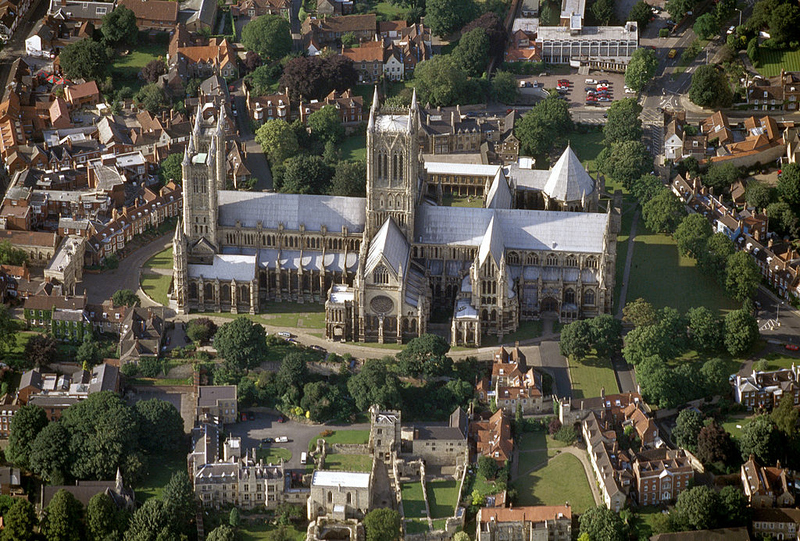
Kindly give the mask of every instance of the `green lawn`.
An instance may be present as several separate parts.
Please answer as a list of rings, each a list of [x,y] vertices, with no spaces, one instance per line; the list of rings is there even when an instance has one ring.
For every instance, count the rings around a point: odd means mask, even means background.
[[[345,139],[340,146],[341,156],[341,160],[358,161],[366,161],[366,136],[362,134],[354,134]]]
[[[339,471],[366,472],[370,472],[372,465],[372,458],[368,455],[353,455],[347,454],[333,453],[327,455],[325,461],[325,469]]]
[[[494,481],[489,481],[482,475],[479,472],[475,474],[475,478],[473,483],[471,492],[477,490],[480,494],[485,495],[490,495],[496,493],[497,491],[496,485]],[[469,500],[472,497],[468,494],[466,496]]]
[[[124,86],[129,86],[135,93],[144,83],[139,79],[138,75],[142,68],[150,61],[166,55],[167,51],[165,45],[150,42],[146,40],[140,40],[136,47],[130,51],[128,55],[116,54],[113,61],[111,71],[114,78],[115,87],[120,88]]]
[[[279,527],[269,524],[263,523],[261,524],[244,524],[237,529],[237,539],[240,541],[252,541],[269,540],[273,539],[272,533]],[[297,529],[294,525],[286,526],[286,532],[290,541],[305,541],[307,534],[306,529]]]
[[[521,506],[540,505],[563,505],[566,501],[571,504],[573,512],[582,513],[589,508],[594,506],[594,501],[591,490],[580,461],[574,456],[569,454],[562,454],[549,461],[548,465],[515,481],[514,486],[518,492],[518,499],[517,504]]]
[[[743,427],[747,425],[754,417],[754,414],[750,413],[740,413],[727,416],[729,417],[720,425],[735,438],[741,437]]]
[[[168,294],[172,279],[171,275],[160,275],[143,273],[141,280],[141,288],[148,296],[156,302],[163,305],[168,306],[169,302]]]
[[[443,530],[445,529],[447,520],[445,519],[439,519],[437,520],[433,520],[432,522],[432,526],[433,530]]]
[[[625,194],[623,200],[621,222],[621,231],[617,238],[617,254],[615,274],[614,307],[617,308],[619,304],[619,298],[623,281],[624,269],[629,247],[629,240],[632,223],[636,210],[637,203],[631,194]]]
[[[313,450],[316,446],[317,439],[324,439],[329,445],[334,444],[366,444],[369,440],[369,430],[334,430],[331,435],[325,436],[321,433],[319,434],[309,442],[309,450]]]
[[[571,147],[586,169],[591,174],[595,175],[597,170],[595,166],[595,160],[604,147],[603,143],[604,137],[602,130],[585,133],[574,133],[569,135],[568,138]]]
[[[186,471],[187,464],[186,457],[183,453],[175,453],[174,455],[158,456],[151,457],[147,474],[139,485],[135,487],[135,495],[136,501],[140,504],[152,497],[159,498],[172,475],[180,471]]]
[[[410,518],[426,517],[426,511],[424,498],[422,489],[422,485],[419,481],[412,483],[405,483],[401,485],[401,492],[403,504],[403,508],[405,517]]]
[[[192,385],[192,380],[191,376],[186,378],[131,378],[127,380],[130,385],[145,386],[165,386],[188,385]]]
[[[536,321],[521,321],[517,331],[502,337],[502,343],[507,344],[512,344],[517,341],[519,341],[536,338],[541,336],[543,331],[542,320]],[[487,347],[497,345],[501,343],[496,335],[484,335],[482,338],[482,346]]]
[[[788,71],[800,71],[800,49],[790,50],[776,50],[765,48],[760,48],[760,67],[756,69],[762,76],[769,77],[780,75],[781,69]]]
[[[580,361],[570,358],[569,363],[572,386],[573,398],[587,398],[600,396],[602,387],[607,394],[614,394],[618,392],[618,388],[614,370],[609,359],[590,355]]]
[[[432,481],[427,483],[430,508],[431,518],[435,519],[440,518],[445,518],[453,516],[457,502],[459,486],[457,480],[441,480],[437,481]]]
[[[150,258],[145,264],[144,266],[149,268],[172,269],[173,267],[173,248],[171,246]]]
[[[380,17],[384,15],[388,20],[405,19],[407,10],[397,6],[389,1],[383,1],[376,4],[373,11]]]
[[[791,368],[793,364],[800,364],[800,358],[782,354],[774,353],[770,353],[763,358],[768,361],[767,366],[767,371],[772,371]]]
[[[292,327],[310,329],[325,329],[325,309],[324,304],[314,303],[306,303],[302,304],[289,302],[271,302],[262,305],[263,307],[259,317],[264,320],[265,324],[283,327]]]
[[[409,519],[405,521],[405,529],[407,534],[411,534],[426,533],[430,531],[427,519]]]
[[[483,208],[483,201],[482,197],[474,196],[471,197],[467,196],[461,196],[450,193],[444,193],[442,199],[442,206],[458,207],[479,208]]]
[[[648,539],[654,535],[662,533],[656,526],[656,520],[662,513],[660,508],[652,506],[640,507],[636,512],[636,517],[633,522],[635,529],[639,536],[639,539]]]
[[[567,445],[563,442],[556,440],[544,431],[537,431],[524,433],[517,439],[519,451],[542,450],[546,449],[551,450],[561,448]]]
[[[15,362],[24,360],[24,353],[26,345],[31,338],[40,333],[34,332],[18,332],[16,335],[16,344],[4,353],[0,353],[0,359],[2,359],[8,364],[13,366]]]
[[[290,450],[284,448],[274,447],[258,448],[256,452],[258,459],[262,460],[266,463],[278,464],[282,458],[286,462],[292,458],[292,454]]]
[[[535,468],[539,467],[547,463],[548,458],[554,457],[557,453],[556,451],[538,450],[534,451],[519,452],[519,458],[518,471],[520,474],[524,474]]]
[[[654,234],[648,231],[641,219],[638,225],[627,296],[629,302],[641,297],[653,304],[657,308],[670,306],[683,313],[692,307],[703,306],[722,314],[737,307],[736,303],[730,300],[714,278],[705,274],[697,268],[694,260],[680,254],[673,238],[663,234]],[[624,265],[624,260],[618,260],[618,265]]]

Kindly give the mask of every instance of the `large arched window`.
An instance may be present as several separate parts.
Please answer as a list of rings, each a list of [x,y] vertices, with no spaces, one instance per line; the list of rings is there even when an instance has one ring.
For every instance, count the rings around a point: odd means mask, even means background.
[[[555,254],[551,254],[547,256],[546,265],[549,266],[557,266],[558,264],[558,258]]]
[[[566,267],[577,267],[578,265],[578,261],[576,257],[574,256],[569,256],[566,261]]]
[[[379,265],[373,272],[373,279],[374,283],[379,284],[389,284],[389,276],[388,269],[383,265]]]
[[[564,293],[564,303],[567,304],[574,304],[575,302],[575,291],[572,289],[567,289]]]
[[[584,304],[589,305],[595,305],[596,299],[595,293],[594,290],[587,290],[584,294],[583,301],[584,299]]]

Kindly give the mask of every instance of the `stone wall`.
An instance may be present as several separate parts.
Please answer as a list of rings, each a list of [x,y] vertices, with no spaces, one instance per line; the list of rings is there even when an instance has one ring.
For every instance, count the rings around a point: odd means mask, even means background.
[[[335,443],[328,445],[329,452],[342,454],[355,455],[370,455],[368,444],[343,444]]]

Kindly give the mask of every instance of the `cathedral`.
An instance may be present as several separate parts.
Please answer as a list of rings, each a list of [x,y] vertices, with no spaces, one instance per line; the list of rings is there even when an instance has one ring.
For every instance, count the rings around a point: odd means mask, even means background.
[[[367,198],[251,192],[225,190],[225,110],[198,112],[183,161],[183,216],[175,231],[173,299],[180,314],[194,310],[257,314],[269,302],[325,303],[326,338],[336,340],[401,343],[426,332],[431,323],[449,325],[452,345],[479,346],[483,335],[503,336],[516,331],[520,322],[549,315],[565,322],[611,312],[619,215],[614,203],[599,198],[604,187],[589,176],[569,146],[549,171],[533,169],[530,158],[508,166],[424,161],[421,152],[430,142],[421,122],[425,112],[413,97],[410,107],[399,109],[381,107],[376,89],[367,129]],[[447,206],[442,203],[456,196],[467,197],[473,206]]]

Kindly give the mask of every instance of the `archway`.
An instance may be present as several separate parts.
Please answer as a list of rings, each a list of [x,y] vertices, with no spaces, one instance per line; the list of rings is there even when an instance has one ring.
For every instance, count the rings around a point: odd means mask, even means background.
[[[558,309],[558,302],[553,297],[547,297],[542,300],[541,307],[542,312],[556,312]]]

